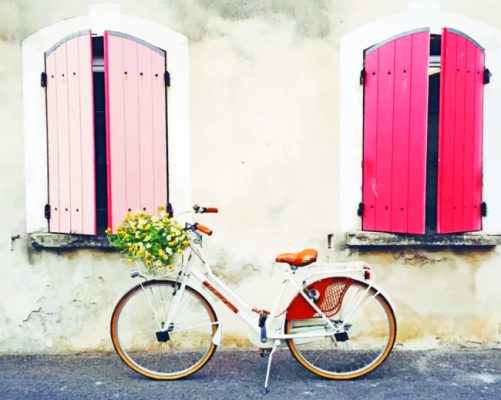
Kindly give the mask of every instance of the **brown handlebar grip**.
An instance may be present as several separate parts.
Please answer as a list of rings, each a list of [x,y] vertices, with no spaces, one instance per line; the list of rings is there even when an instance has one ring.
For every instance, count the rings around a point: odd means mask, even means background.
[[[209,236],[211,236],[213,232],[211,229],[203,225],[197,224],[196,223],[195,229]]]
[[[214,207],[206,207],[205,209],[205,213],[218,213],[218,208]]]

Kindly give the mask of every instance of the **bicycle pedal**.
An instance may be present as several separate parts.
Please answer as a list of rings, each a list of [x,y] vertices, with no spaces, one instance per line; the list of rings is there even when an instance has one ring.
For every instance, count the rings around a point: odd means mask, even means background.
[[[170,340],[170,336],[168,331],[158,331],[157,330],[156,335],[158,342],[164,342],[164,343]]]
[[[262,359],[263,358],[268,358],[271,352],[271,349],[267,348],[259,348],[258,352]]]

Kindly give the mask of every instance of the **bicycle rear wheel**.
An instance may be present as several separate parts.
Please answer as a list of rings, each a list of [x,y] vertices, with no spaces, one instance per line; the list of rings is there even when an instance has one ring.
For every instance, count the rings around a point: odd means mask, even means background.
[[[167,330],[165,325],[175,294],[181,294],[177,291],[178,283],[167,280],[151,280],[135,286],[122,297],[113,311],[111,322],[111,336],[115,350],[125,364],[135,371],[147,377],[162,380],[172,380],[182,378],[192,374],[204,366],[218,347],[211,341],[218,327],[218,320],[212,307],[202,295],[188,285],[179,300],[179,306]]]
[[[312,333],[324,333],[333,332],[329,336],[287,339],[287,343],[293,355],[301,365],[310,371],[325,378],[341,380],[358,378],[374,370],[383,363],[388,356],[394,345],[396,334],[396,322],[393,310],[387,300],[372,287],[362,282],[340,277],[341,278],[330,278],[332,286],[332,294],[336,289],[341,295],[338,300],[339,304],[330,305],[334,315],[326,314],[336,327],[344,327],[335,336],[333,331],[325,321],[319,317],[304,319],[287,319],[285,323],[285,333],[289,334]],[[323,311],[322,304],[317,304]]]

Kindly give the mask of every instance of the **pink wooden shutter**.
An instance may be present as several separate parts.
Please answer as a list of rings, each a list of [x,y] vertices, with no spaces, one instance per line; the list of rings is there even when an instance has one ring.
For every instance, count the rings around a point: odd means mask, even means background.
[[[401,36],[370,48],[365,52],[364,109],[363,184],[363,205],[362,230],[420,234],[424,233],[425,217],[426,160],[427,126],[428,70],[430,34],[428,30],[422,29]]]
[[[158,206],[167,204],[166,88],[164,78],[166,67],[166,55],[164,51],[140,40],[120,33],[107,31],[104,36],[105,61],[106,103],[108,161],[108,225],[114,229],[124,218],[126,212],[140,210],[155,212]]]
[[[481,229],[482,175],[482,158],[484,49],[473,40],[462,33],[449,28],[444,28],[442,33],[441,54],[441,73],[439,131],[438,192],[437,207],[438,216],[437,229],[438,233],[477,231]]]
[[[92,46],[90,30],[75,34],[59,43],[45,54],[46,73],[47,77],[46,90],[47,113],[48,165],[49,202],[50,206],[49,232],[63,233],[96,234],[95,178],[94,159],[93,79],[92,74]]]

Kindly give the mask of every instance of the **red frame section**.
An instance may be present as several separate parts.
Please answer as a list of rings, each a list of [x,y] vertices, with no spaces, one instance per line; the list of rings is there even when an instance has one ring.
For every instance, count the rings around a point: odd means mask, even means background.
[[[481,230],[482,176],[482,151],[484,64],[485,60],[484,49],[473,40],[461,32],[448,28],[443,28],[441,48],[441,71],[439,135],[438,186],[437,213],[437,233],[448,233],[476,231]]]
[[[156,212],[158,206],[167,204],[167,131],[166,108],[166,89],[164,78],[166,67],[166,55],[164,51],[136,38],[116,32],[106,31],[104,37],[105,87],[108,164],[108,226],[114,231],[117,225],[121,223],[128,211],[143,210],[149,212]]]
[[[423,234],[425,230],[426,151],[427,139],[428,69],[430,35],[428,29],[420,29],[391,39],[366,50],[364,61],[365,78],[364,85],[364,135],[363,158],[363,205],[362,230],[416,234]]]
[[[48,157],[48,187],[50,210],[49,231],[55,233],[96,234],[95,173],[94,148],[94,117],[92,61],[92,36],[90,31],[83,31],[68,37],[45,53],[47,129]]]

